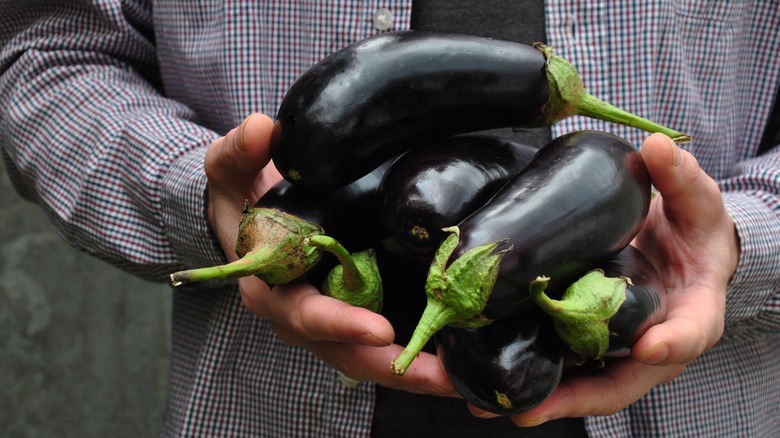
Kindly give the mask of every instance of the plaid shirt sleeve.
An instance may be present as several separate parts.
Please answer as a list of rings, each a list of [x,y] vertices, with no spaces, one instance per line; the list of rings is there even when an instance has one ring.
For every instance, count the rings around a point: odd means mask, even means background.
[[[156,54],[151,31],[152,18],[149,4],[109,1],[89,5],[85,2],[49,2],[35,8],[26,7],[25,2],[8,2],[0,15],[0,115],[2,148],[12,164],[9,172],[46,211],[64,238],[75,246],[147,279],[160,279],[177,266],[207,265],[221,261],[221,255],[209,232],[204,210],[205,177],[202,170],[205,148],[218,134],[195,123],[197,118],[190,109],[161,95],[158,89]]]

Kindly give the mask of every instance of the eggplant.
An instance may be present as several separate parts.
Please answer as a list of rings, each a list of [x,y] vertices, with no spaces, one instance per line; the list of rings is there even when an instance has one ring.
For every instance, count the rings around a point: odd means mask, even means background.
[[[547,281],[543,276],[532,283],[531,296],[541,309],[553,317],[555,331],[571,350],[586,357],[601,361],[605,358],[629,356],[632,345],[652,326],[663,322],[666,316],[666,293],[659,275],[654,266],[639,249],[629,245],[622,251],[569,286],[560,300],[550,299],[544,292]]]
[[[390,159],[354,183],[332,190],[317,190],[294,185],[285,180],[281,180],[258,200],[253,207],[245,206],[235,250],[240,259],[227,264],[175,272],[169,276],[174,286],[201,281],[242,277],[254,275],[270,284],[283,284],[299,279],[322,261],[323,255],[321,248],[310,244],[309,237],[327,234],[352,251],[366,250],[379,243],[379,234],[373,218],[354,215],[355,211],[373,212],[382,178],[395,159]],[[329,271],[333,266],[327,266],[324,270]]]
[[[385,234],[384,245],[392,251],[409,258],[417,259],[426,266],[430,264],[436,249],[446,236],[442,228],[461,220],[485,203],[513,176],[525,166],[536,152],[537,148],[500,136],[484,134],[471,134],[445,138],[411,150],[399,158],[386,173],[380,186],[378,196],[379,220]]]
[[[289,213],[322,227],[328,235],[336,239],[351,251],[360,251],[376,246],[384,235],[376,225],[377,219],[374,213],[378,202],[379,188],[386,174],[390,170],[397,158],[397,156],[386,161],[380,166],[353,183],[331,190],[314,189],[295,185],[282,179],[256,202],[255,207],[262,208],[271,208]],[[356,210],[362,214],[355,214]]]
[[[458,328],[450,326],[444,328],[436,334],[435,339],[437,355],[453,386],[464,399],[480,409],[500,415],[511,415],[529,410],[541,403],[553,392],[562,378],[566,352],[565,346],[556,335],[549,316],[537,309],[530,309],[526,312],[497,320],[486,326],[475,328]]]
[[[322,284],[321,290],[325,295],[333,297],[355,306],[362,307],[377,313],[381,310],[383,299],[383,287],[375,251],[371,248],[351,254],[335,239],[329,236],[321,235],[315,235],[306,239],[305,244],[310,245],[324,251],[328,251],[338,259],[339,264],[333,267],[328,273]]]
[[[469,35],[415,31],[400,31],[379,34],[345,47],[324,58],[298,78],[285,95],[277,113],[271,141],[272,158],[283,177],[296,184],[320,188],[342,186],[361,177],[389,158],[399,155],[418,142],[457,134],[506,127],[522,128],[547,126],[572,115],[583,115],[636,127],[650,132],[662,132],[679,141],[689,140],[687,136],[612,106],[586,93],[575,68],[542,43],[533,46]]]
[[[427,304],[414,335],[406,348],[390,366],[394,374],[403,374],[424,342],[445,325],[474,326],[489,324],[491,320],[516,314],[534,304],[529,295],[529,285],[539,276],[550,277],[548,290],[555,298],[570,284],[597,264],[615,255],[628,245],[644,223],[650,204],[650,180],[639,151],[624,139],[612,134],[596,131],[578,131],[561,136],[542,147],[529,164],[511,180],[486,204],[455,226],[448,228],[451,233],[440,246],[431,265],[426,283]]]

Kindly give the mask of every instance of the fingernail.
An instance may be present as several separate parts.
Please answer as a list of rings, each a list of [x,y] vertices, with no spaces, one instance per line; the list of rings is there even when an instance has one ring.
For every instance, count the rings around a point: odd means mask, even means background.
[[[385,346],[390,345],[392,341],[385,340],[378,337],[372,333],[364,333],[359,336],[358,340],[360,344],[368,346]]]
[[[472,415],[478,418],[483,418],[481,419],[488,418],[492,418],[496,417],[496,415],[486,411],[480,411],[478,412],[472,412]]]
[[[241,151],[245,151],[244,136],[245,130],[249,120],[251,116],[244,118],[235,135],[235,146]]]
[[[533,427],[538,426],[549,421],[548,417],[535,417],[537,418],[526,419],[528,420],[523,420],[517,423],[519,427]]]
[[[679,167],[681,163],[682,159],[682,155],[680,149],[677,145],[672,139],[667,136],[663,136],[665,137],[673,152],[673,167]]]
[[[640,361],[647,364],[655,364],[659,363],[667,359],[669,353],[669,349],[666,344],[661,342],[656,344],[645,351],[639,358]]]

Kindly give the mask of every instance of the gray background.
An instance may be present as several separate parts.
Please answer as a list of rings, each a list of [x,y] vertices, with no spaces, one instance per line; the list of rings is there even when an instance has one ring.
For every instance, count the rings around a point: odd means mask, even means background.
[[[153,437],[159,434],[167,391],[170,350],[170,325],[171,293],[167,285],[144,282],[72,248],[63,242],[38,206],[22,199],[13,189],[0,159],[0,437]]]

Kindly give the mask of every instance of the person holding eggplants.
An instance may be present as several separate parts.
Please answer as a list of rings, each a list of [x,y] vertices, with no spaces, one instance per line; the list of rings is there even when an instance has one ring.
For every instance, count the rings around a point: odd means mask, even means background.
[[[690,136],[692,141],[678,145],[667,135],[576,115],[500,133],[539,147],[567,133],[583,130],[607,131],[637,146],[656,194],[631,245],[641,250],[658,270],[668,297],[666,319],[648,329],[634,344],[628,357],[611,360],[591,374],[565,376],[550,395],[530,410],[503,417],[466,404],[457,394],[435,354],[421,352],[401,376],[390,373],[390,364],[401,352],[393,325],[384,315],[322,295],[316,283],[270,285],[251,275],[234,281],[195,283],[174,288],[172,379],[164,436],[417,436],[428,433],[456,436],[505,433],[520,436],[769,436],[780,427],[780,252],[780,158],[776,96],[779,88],[780,7],[770,2],[708,4],[648,0],[628,5],[565,1],[485,2],[388,0],[375,2],[238,2],[215,5],[207,2],[4,2],[0,10],[0,146],[15,187],[44,210],[69,243],[142,278],[168,282],[169,273],[237,260],[234,249],[245,203],[253,204],[282,178],[272,161],[275,128],[296,118],[276,118],[285,96],[299,77],[333,52],[375,34],[412,30],[467,34],[527,44],[540,41],[578,69],[585,90],[599,99]],[[397,104],[399,120],[414,111],[412,92]],[[362,383],[342,385],[340,375]]]

